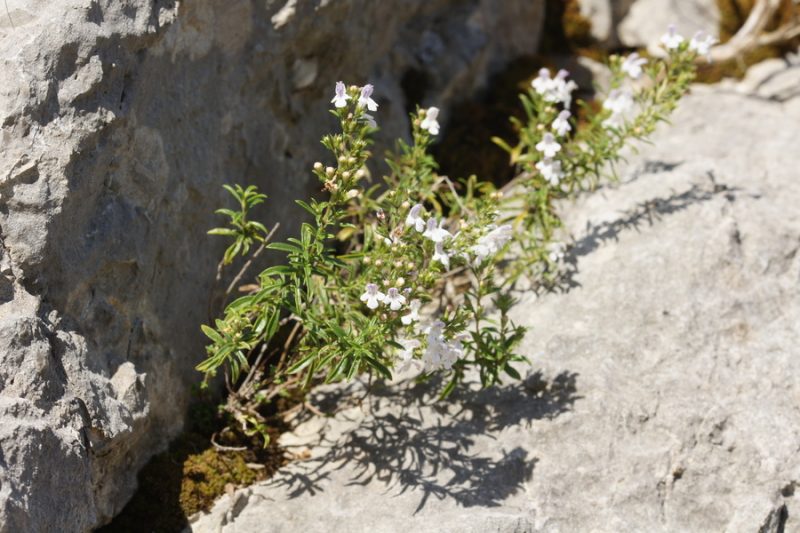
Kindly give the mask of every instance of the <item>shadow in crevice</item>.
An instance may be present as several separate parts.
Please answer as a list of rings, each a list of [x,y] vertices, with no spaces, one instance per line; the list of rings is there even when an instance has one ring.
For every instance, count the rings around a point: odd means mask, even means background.
[[[352,473],[348,485],[378,485],[397,495],[413,490],[421,495],[416,511],[421,510],[431,498],[453,500],[462,506],[498,507],[507,498],[523,489],[525,482],[531,479],[537,460],[521,447],[514,446],[504,450],[500,441],[489,452],[485,442],[506,428],[554,418],[569,410],[578,399],[575,373],[563,372],[551,380],[545,379],[541,372],[536,372],[520,383],[478,391],[457,391],[449,402],[433,403],[441,384],[435,381],[424,384],[410,382],[388,386],[380,384],[372,389],[362,405],[365,415],[350,432],[331,438],[323,433],[314,445],[326,450],[321,457],[276,476],[269,484],[286,487],[291,498],[324,490],[323,483],[334,471],[346,469]],[[352,387],[316,399],[319,405],[343,405],[355,394]]]
[[[579,271],[578,260],[596,250],[607,241],[618,241],[621,233],[631,230],[639,231],[642,226],[652,227],[665,216],[685,210],[694,205],[706,202],[720,196],[733,203],[740,189],[716,182],[714,174],[709,171],[709,185],[694,184],[683,192],[676,192],[664,198],[655,198],[639,203],[616,220],[593,225],[587,223],[585,234],[573,242],[565,253],[561,270],[548,289],[553,292],[568,292],[581,284],[575,279]]]

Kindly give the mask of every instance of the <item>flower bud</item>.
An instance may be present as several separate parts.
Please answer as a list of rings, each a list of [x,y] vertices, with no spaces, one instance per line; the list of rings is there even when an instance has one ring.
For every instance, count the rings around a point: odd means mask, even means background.
[[[369,256],[365,256],[363,259],[363,263],[367,265],[369,265],[371,262],[371,258]]]
[[[405,209],[409,209],[410,207],[410,202],[408,201],[404,201],[401,205],[402,208]]]
[[[351,165],[355,164],[356,162],[356,158],[352,156],[351,156],[347,158],[347,163]]]
[[[317,161],[318,162],[315,162],[313,166],[314,170],[319,171],[320,171],[323,169],[323,165],[321,162]]]
[[[394,254],[395,253],[398,251],[398,247],[395,245],[394,244],[391,248],[391,250]]]
[[[381,320],[384,321],[384,322],[388,320],[388,317],[386,313],[382,313],[380,316]]]
[[[364,178],[365,176],[366,178],[366,171],[364,168],[360,168],[362,169],[357,170],[355,176],[359,180]]]
[[[351,176],[351,172],[349,171],[344,171],[342,174],[342,178],[346,180],[348,180]]]
[[[383,261],[381,259],[377,259],[375,262],[375,266],[379,267],[383,265]]]
[[[416,264],[412,261],[408,261],[406,266],[408,270],[413,270],[416,266]]]
[[[405,284],[405,280],[403,277],[399,277],[396,281],[395,284],[398,288],[403,286]]]
[[[342,155],[338,157],[338,162],[341,164],[345,164],[347,160],[347,157],[343,155]]]
[[[404,261],[399,260],[395,261],[394,266],[399,269],[403,267],[404,263],[402,262]]]
[[[329,177],[333,177],[335,173],[335,169],[332,167],[327,167],[325,170],[326,175]]]
[[[391,285],[391,281],[387,279],[384,279],[383,282],[383,286],[386,287],[390,287]]]
[[[544,131],[545,127],[542,123],[538,124],[536,128],[537,128],[538,131]]]
[[[352,189],[347,192],[346,196],[348,199],[352,199],[358,197],[360,193],[358,189]]]

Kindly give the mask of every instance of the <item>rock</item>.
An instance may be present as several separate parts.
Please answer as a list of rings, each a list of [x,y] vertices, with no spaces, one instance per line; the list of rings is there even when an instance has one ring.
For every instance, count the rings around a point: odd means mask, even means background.
[[[223,241],[205,234],[219,221],[212,211],[230,201],[220,187],[225,182],[257,183],[272,199],[258,216],[291,232],[301,213],[291,202],[320,189],[310,179],[310,165],[322,155],[318,139],[335,126],[326,111],[334,82],[375,83],[382,131],[375,153],[407,131],[406,112],[417,104],[446,106],[480,88],[492,72],[514,57],[535,52],[543,19],[543,5],[526,1],[456,0],[210,1],[8,0],[0,13],[0,237],[0,532],[85,531],[107,521],[120,510],[135,489],[137,470],[181,429],[192,386],[201,378],[193,369],[205,352],[199,325],[209,320],[209,299]]]
[[[797,118],[786,114],[788,103],[745,95],[719,87],[698,87],[679,107],[671,126],[660,129],[653,145],[644,147],[621,172],[621,182],[563,206],[568,232],[574,236],[560,290],[539,295],[523,293],[513,318],[532,328],[519,351],[532,359],[524,381],[484,391],[460,391],[452,402],[430,403],[430,390],[408,381],[373,385],[371,400],[357,404],[365,384],[324,389],[314,400],[322,410],[339,411],[328,418],[310,417],[282,441],[299,458],[272,479],[222,498],[210,513],[192,518],[193,532],[388,531],[634,531],[800,531],[798,488],[800,480],[800,357],[800,192]]]
[[[612,49],[620,46],[619,37],[617,33],[617,28],[629,11],[631,6],[636,0],[578,0],[581,15],[590,21],[591,29],[591,36],[601,48]]]
[[[678,32],[687,38],[691,38],[697,31],[703,31],[718,38],[719,30],[720,13],[715,0],[635,0],[619,23],[616,31],[620,45],[633,48],[658,46],[660,37],[664,34],[669,24],[675,24]]]

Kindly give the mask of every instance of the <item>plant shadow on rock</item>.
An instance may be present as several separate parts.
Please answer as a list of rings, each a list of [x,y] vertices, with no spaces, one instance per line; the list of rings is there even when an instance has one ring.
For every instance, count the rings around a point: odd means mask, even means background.
[[[717,182],[713,172],[708,171],[709,185],[693,184],[683,192],[675,192],[668,196],[650,199],[639,203],[616,220],[593,225],[588,223],[584,235],[572,243],[565,255],[562,270],[547,289],[556,292],[568,292],[581,284],[575,279],[579,271],[578,266],[579,258],[590,254],[608,241],[618,241],[621,233],[625,231],[634,230],[638,232],[643,225],[651,227],[664,217],[687,209],[694,205],[709,201],[721,195],[729,202],[734,202],[739,189]],[[647,162],[643,172],[669,171],[680,165],[660,162]],[[638,179],[638,172],[630,181]]]
[[[354,473],[349,485],[381,484],[397,495],[413,490],[423,493],[415,513],[425,506],[430,497],[455,500],[461,506],[495,507],[520,490],[531,477],[538,460],[519,447],[503,450],[500,442],[495,446],[496,452],[485,454],[477,440],[513,426],[552,419],[569,410],[578,399],[575,373],[564,372],[547,381],[541,372],[535,372],[520,383],[477,391],[466,390],[454,393],[449,401],[430,405],[441,383],[436,380],[426,383],[379,384],[372,387],[361,405],[368,415],[353,430],[339,437],[330,438],[323,433],[312,446],[326,449],[322,456],[289,472],[279,473],[267,483],[285,487],[291,498],[324,490],[323,483],[333,471],[348,468]],[[351,386],[316,398],[323,409],[352,402],[355,388]]]

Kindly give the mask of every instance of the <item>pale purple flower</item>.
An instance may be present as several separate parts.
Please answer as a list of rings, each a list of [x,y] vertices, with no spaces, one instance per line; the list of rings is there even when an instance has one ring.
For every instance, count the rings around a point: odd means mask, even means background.
[[[544,134],[542,141],[538,142],[535,147],[537,151],[542,152],[546,158],[551,158],[555,156],[557,152],[561,151],[561,145],[557,142],[552,134],[548,132]]]
[[[615,89],[610,92],[608,97],[603,104],[604,109],[611,111],[611,115],[607,119],[603,121],[603,125],[609,127],[619,127],[623,126],[627,117],[633,109],[635,103],[631,92],[627,89]]]
[[[559,262],[563,259],[564,255],[564,251],[565,247],[563,243],[553,242],[555,243],[551,243],[547,246],[548,256],[548,261],[554,264]]]
[[[683,36],[677,33],[676,28],[674,24],[670,24],[667,33],[662,36],[660,40],[666,49],[671,50],[677,49],[685,40]]]
[[[442,227],[443,221],[437,222],[433,217],[427,221],[426,229],[422,235],[435,243],[441,243],[452,238],[452,234]]]
[[[546,158],[540,161],[535,165],[545,180],[552,186],[556,186],[564,175],[561,161],[548,158]]]
[[[420,128],[427,131],[432,135],[438,135],[440,130],[440,126],[437,120],[439,112],[439,109],[436,107],[429,107],[425,113],[425,117],[420,124]]]
[[[460,337],[451,342],[446,340],[443,335],[444,324],[438,320],[428,329],[427,344],[426,349],[422,356],[422,360],[426,371],[442,370],[440,369],[450,370],[457,361],[464,356],[463,347]]]
[[[444,250],[444,246],[442,242],[436,242],[435,247],[434,254],[432,258],[433,261],[437,261],[444,266],[445,270],[449,270],[450,266],[450,255]]]
[[[369,111],[374,112],[378,110],[378,105],[371,97],[373,93],[374,88],[372,84],[367,84],[361,88],[360,95],[358,101],[358,106],[366,107]]]
[[[402,361],[406,363],[410,362],[413,358],[414,352],[415,349],[421,346],[420,340],[415,339],[398,339],[397,342],[404,348],[400,351],[399,356]]]
[[[383,302],[385,305],[389,306],[391,310],[396,311],[401,309],[406,302],[406,298],[402,295],[398,289],[394,287],[388,289],[388,292],[385,296]]]
[[[707,57],[708,61],[711,61],[710,53],[711,51],[711,47],[717,43],[717,39],[710,35],[706,35],[703,31],[698,31],[691,40],[689,45],[689,49],[696,52],[699,55]]]
[[[412,299],[409,304],[409,313],[401,317],[401,322],[405,325],[409,325],[420,320],[419,311],[421,307],[421,301],[418,299]]]
[[[562,110],[552,124],[552,128],[556,133],[559,137],[562,137],[572,130],[571,123],[570,125],[569,119],[571,115],[570,111],[566,110]]]
[[[368,283],[365,288],[365,292],[361,295],[360,300],[365,303],[369,309],[376,309],[379,305],[379,303],[384,301],[386,297],[385,293],[380,292],[377,284],[372,283]]]
[[[347,93],[345,85],[342,81],[337,81],[335,88],[335,95],[331,102],[337,108],[342,108],[346,106],[348,101],[350,97]]]
[[[410,210],[405,222],[406,226],[415,228],[417,232],[424,232],[426,223],[424,219],[420,215],[421,211],[423,207],[422,204],[415,204]]]
[[[532,86],[537,93],[543,96],[551,89],[552,85],[552,80],[550,71],[546,68],[540,69],[537,77],[531,83]]]
[[[634,52],[626,57],[621,66],[621,70],[631,78],[634,79],[639,79],[643,71],[642,66],[647,63],[647,59],[641,58],[637,52]]]
[[[499,251],[513,236],[513,228],[510,224],[506,224],[499,227],[490,226],[488,232],[477,240],[476,244],[469,249],[475,256],[477,261],[480,262]]]
[[[553,81],[553,86],[551,94],[546,100],[553,102],[560,102],[566,107],[570,107],[572,96],[572,92],[579,86],[572,80],[567,81],[566,79],[569,75],[569,72],[564,69],[560,69]]]
[[[377,128],[377,124],[375,120],[373,115],[371,115],[368,113],[363,113],[361,118],[369,127],[373,128]]]

